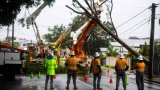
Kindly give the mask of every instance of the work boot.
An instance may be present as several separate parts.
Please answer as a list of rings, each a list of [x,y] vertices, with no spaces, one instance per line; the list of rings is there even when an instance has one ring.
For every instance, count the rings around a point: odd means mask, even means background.
[[[102,87],[101,89],[99,84],[98,83],[97,88],[98,90],[102,90]]]
[[[45,90],[47,90],[47,84],[45,84]]]
[[[66,89],[69,90],[69,84],[67,84]]]
[[[96,86],[93,86],[93,90],[96,90]]]
[[[98,87],[97,86],[97,90],[102,90],[102,88]]]
[[[69,87],[66,86],[66,89],[69,90]]]
[[[56,88],[52,85],[51,84],[50,89],[54,89]]]
[[[115,90],[118,90],[118,88],[117,86]]]
[[[78,89],[75,83],[74,85],[74,90],[77,90]]]
[[[47,86],[45,86],[45,90],[47,90]]]

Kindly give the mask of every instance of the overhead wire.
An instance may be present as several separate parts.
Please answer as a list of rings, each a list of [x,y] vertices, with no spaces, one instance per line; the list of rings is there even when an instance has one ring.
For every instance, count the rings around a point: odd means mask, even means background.
[[[16,32],[14,33],[17,33],[25,35],[28,34],[26,35],[33,36],[31,35],[26,33],[18,32],[20,29],[15,29]],[[11,29],[8,30],[11,31]]]
[[[133,19],[137,17],[137,16],[141,14],[148,9],[150,8],[148,7],[142,11],[128,20],[117,26],[116,28],[118,28],[122,26]]]
[[[137,30],[148,22],[150,21],[150,19],[148,20],[140,25],[140,26],[133,30],[129,33],[128,34],[132,33]],[[123,34],[122,36],[124,36]]]
[[[147,19],[144,19],[142,20],[133,26],[121,33],[118,35],[120,36],[132,29]]]

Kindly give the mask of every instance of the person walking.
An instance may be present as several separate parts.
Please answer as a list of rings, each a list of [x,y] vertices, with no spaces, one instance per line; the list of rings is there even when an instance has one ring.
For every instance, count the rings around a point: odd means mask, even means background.
[[[65,67],[66,65],[68,67],[67,74],[67,84],[66,89],[69,90],[69,86],[71,78],[71,76],[73,80],[74,90],[77,89],[78,89],[76,85],[77,71],[77,66],[79,66],[78,62],[78,58],[76,57],[75,56],[75,52],[72,51],[70,54],[70,57],[67,58],[65,63]]]
[[[126,90],[126,81],[125,83],[126,79],[125,81],[126,74],[125,73],[128,69],[129,67],[127,62],[124,58],[124,55],[121,53],[118,60],[117,60],[115,65],[116,77],[116,90],[118,90],[119,86],[120,80],[122,77],[123,85],[124,90]]]
[[[144,78],[143,78],[145,67],[145,63],[143,61],[143,57],[140,55],[138,58],[138,60],[135,65],[136,73],[136,82],[138,89],[139,90],[144,90]]]
[[[93,73],[93,89],[96,90],[96,88],[98,89],[102,89],[100,87],[101,76],[102,70],[101,69],[99,56],[100,56],[98,52],[96,52],[93,59],[92,60],[90,68],[90,73]],[[97,79],[98,77],[98,81]],[[97,83],[96,84],[96,82],[97,82]]]
[[[57,65],[56,60],[53,56],[52,53],[49,53],[48,57],[47,55],[47,60],[45,62],[46,76],[45,85],[45,89],[47,89],[47,87],[49,79],[50,77],[50,88],[53,89],[56,87],[53,87],[53,81],[55,73],[55,69],[57,69]]]

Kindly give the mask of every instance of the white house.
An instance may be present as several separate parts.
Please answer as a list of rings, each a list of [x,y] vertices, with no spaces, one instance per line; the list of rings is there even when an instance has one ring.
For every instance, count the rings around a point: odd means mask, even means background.
[[[144,45],[146,41],[147,45],[149,45],[149,41],[151,40],[144,38],[146,39],[124,39],[123,41],[129,46],[135,50],[139,50],[140,49],[140,45]],[[117,42],[111,42],[111,46],[112,44],[114,49],[118,49],[119,52],[124,54],[128,54],[128,50],[119,43]]]

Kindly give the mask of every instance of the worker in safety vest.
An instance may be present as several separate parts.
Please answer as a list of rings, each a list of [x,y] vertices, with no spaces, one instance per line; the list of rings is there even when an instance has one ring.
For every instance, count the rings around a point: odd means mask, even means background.
[[[77,71],[77,66],[81,66],[78,64],[78,59],[79,58],[75,57],[75,53],[73,51],[70,53],[70,57],[67,58],[65,63],[65,67],[66,65],[68,67],[67,76],[67,84],[66,89],[68,90],[69,88],[70,80],[72,76],[73,81],[74,89],[77,89],[76,83],[77,73],[76,75]]]
[[[118,60],[117,60],[115,65],[116,77],[116,90],[118,90],[120,80],[122,77],[123,85],[124,90],[126,90],[126,79],[125,81],[126,77],[125,79],[126,75],[125,72],[127,71],[129,67],[127,62],[124,58],[124,55],[121,53]]]
[[[96,90],[96,87],[97,87],[97,89],[102,89],[100,88],[101,74],[102,73],[101,66],[100,66],[100,59],[99,59],[99,56],[100,56],[98,52],[95,53],[94,58],[92,59],[91,66],[90,66],[90,73],[93,73],[93,88],[94,88],[94,90]],[[98,80],[97,79],[98,78]],[[97,80],[97,81],[96,80]],[[97,82],[97,83],[96,83]]]
[[[137,83],[138,90],[144,90],[144,81],[143,77],[145,68],[145,63],[143,61],[143,57],[140,55],[138,58],[138,60],[135,65],[136,73],[136,85]]]
[[[50,86],[53,90],[54,89],[53,84],[53,80],[55,73],[56,68],[57,70],[57,65],[56,60],[53,56],[52,53],[49,53],[48,57],[47,55],[47,60],[45,61],[46,75],[45,87],[47,90],[48,81],[50,77]]]

